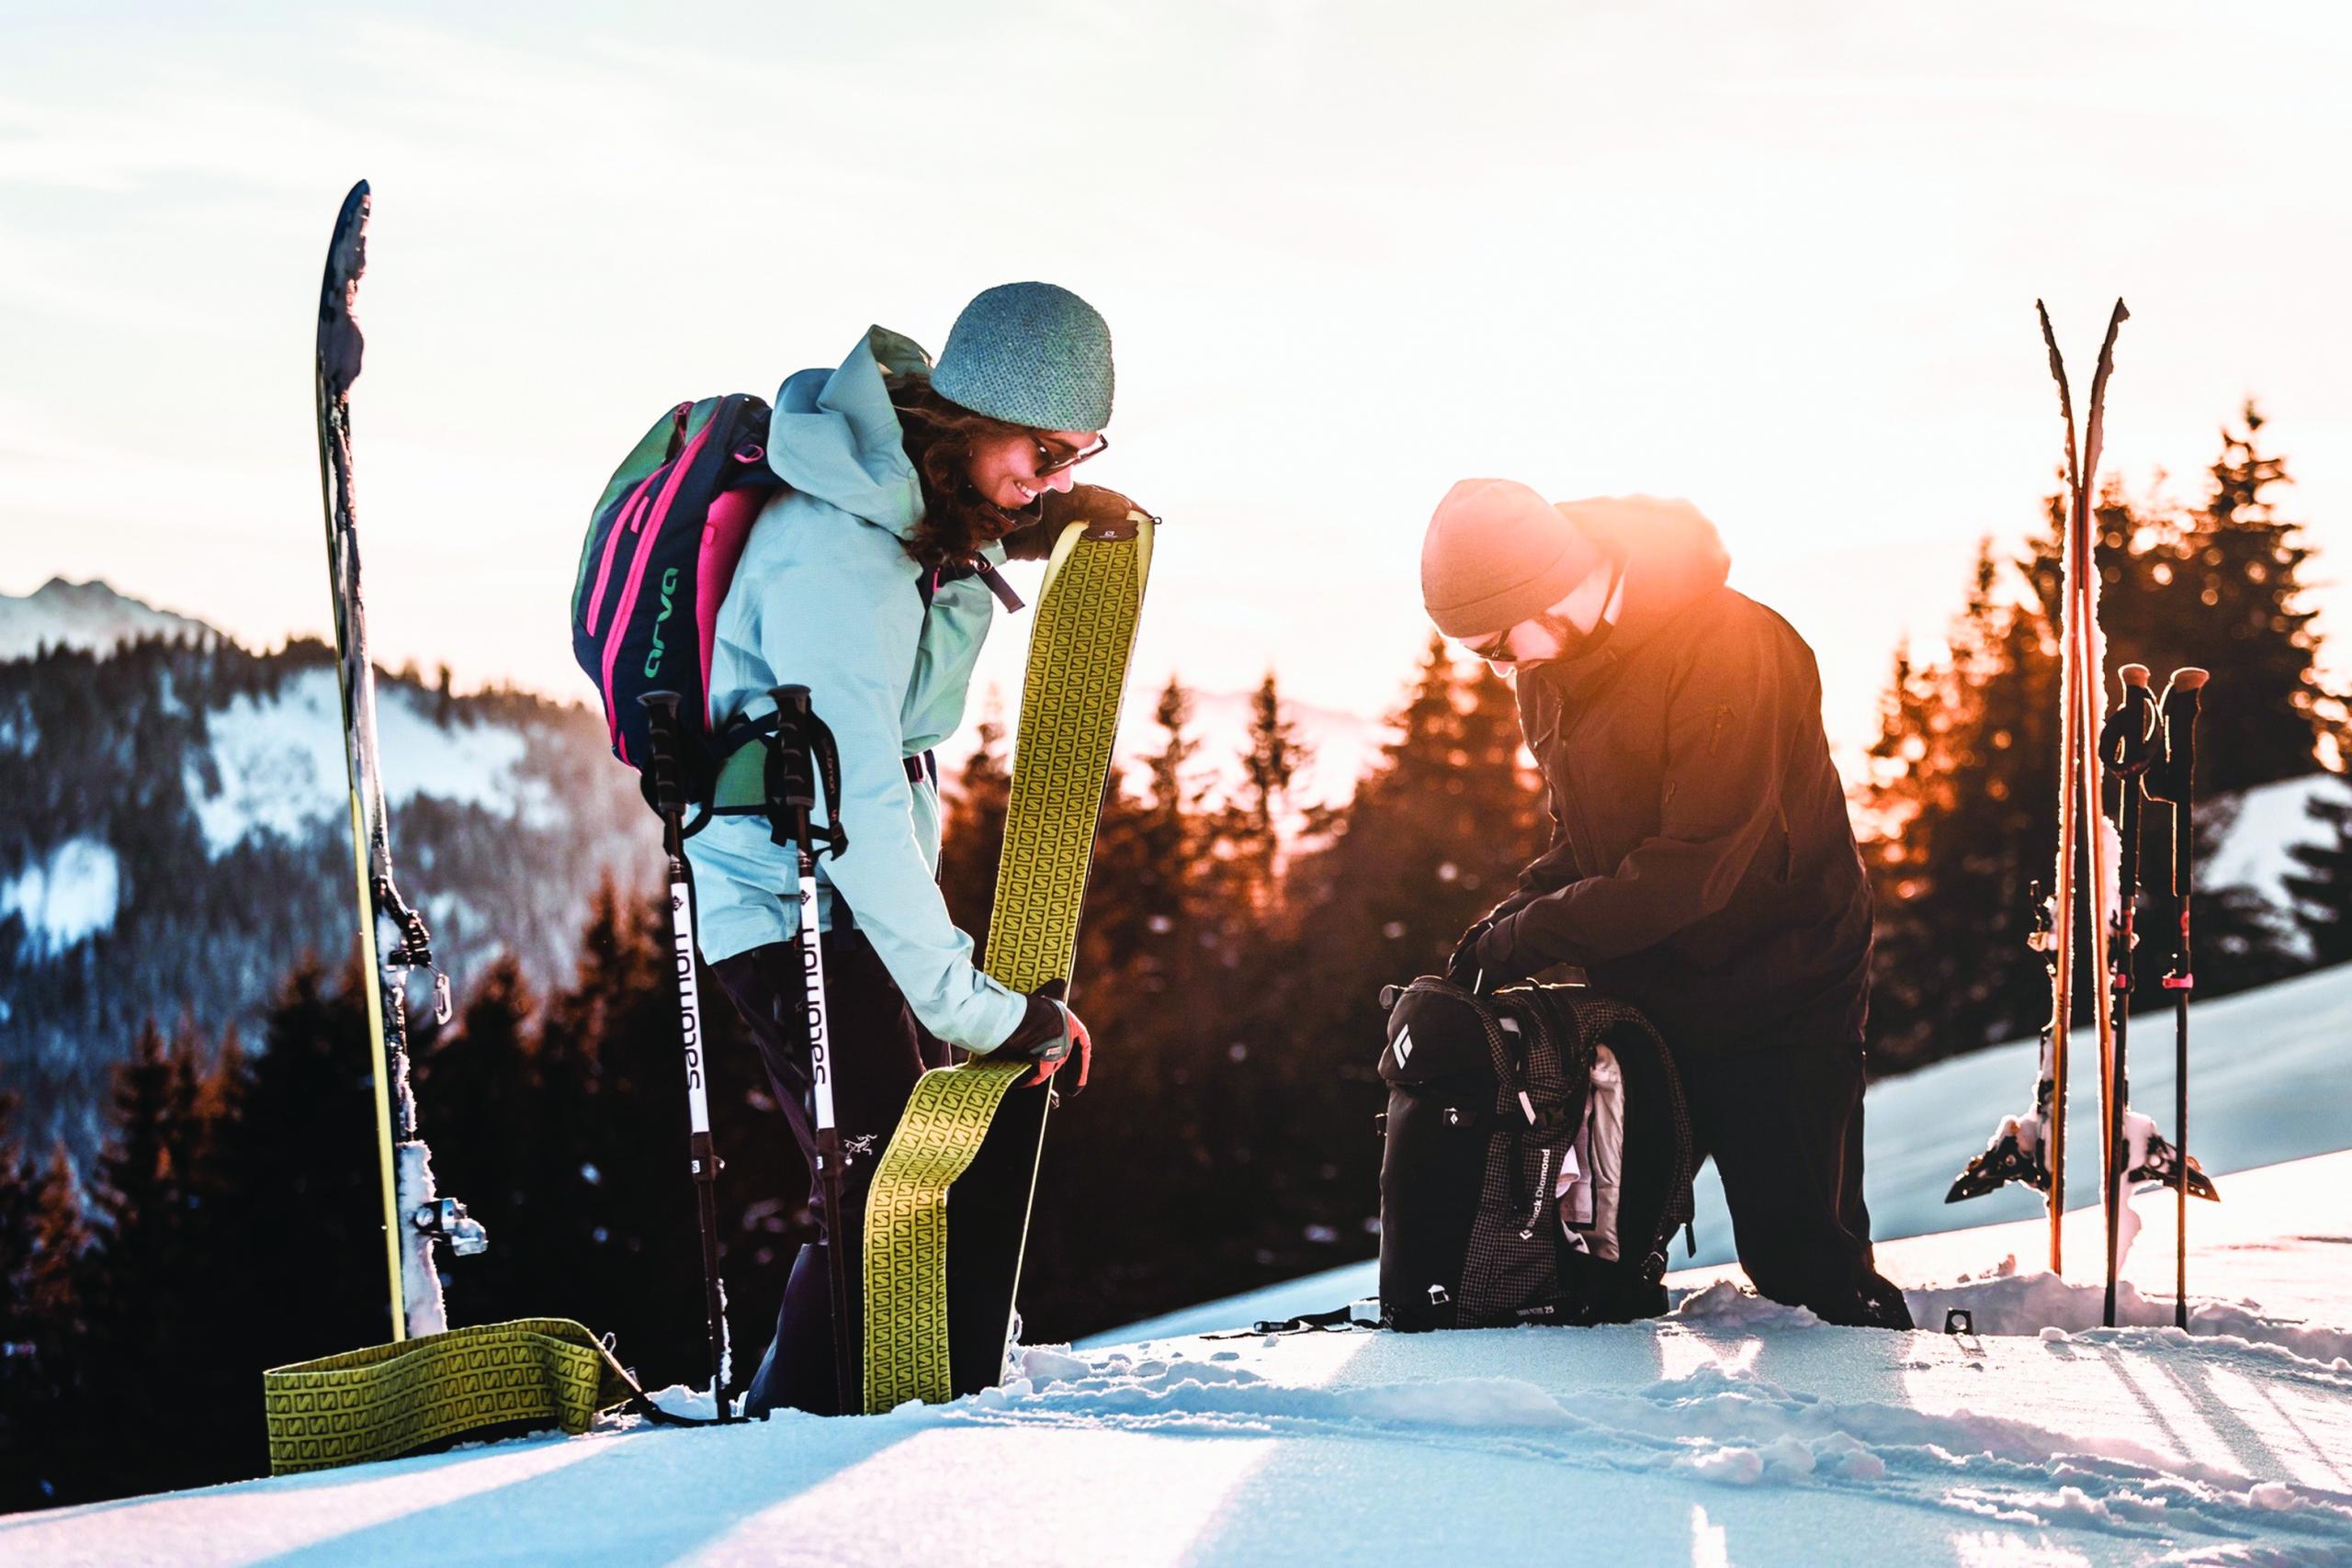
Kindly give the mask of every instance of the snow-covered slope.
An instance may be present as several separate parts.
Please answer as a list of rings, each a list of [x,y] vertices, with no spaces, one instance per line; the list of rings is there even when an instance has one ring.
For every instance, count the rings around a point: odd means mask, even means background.
[[[2246,791],[2234,804],[2232,819],[2209,863],[2199,870],[2205,886],[2213,889],[2233,885],[2246,886],[2281,916],[2280,933],[2290,949],[2309,953],[2301,930],[2290,919],[2296,902],[2283,880],[2306,870],[2292,856],[2295,846],[2329,842],[2329,830],[2311,817],[2307,807],[2315,800],[2352,800],[2352,782],[2335,774],[2320,773],[2267,784]]]
[[[1973,1264],[1989,1276],[1913,1292],[1918,1311],[1969,1306],[1974,1335],[1843,1330],[1702,1280],[1663,1322],[1592,1330],[1530,1329],[1413,1337],[1372,1333],[1148,1338],[1080,1350],[1027,1348],[1006,1386],[954,1404],[845,1421],[786,1415],[742,1428],[678,1432],[616,1418],[576,1440],[548,1436],[367,1467],[0,1520],[0,1555],[12,1563],[648,1562],[1358,1564],[1545,1561],[1715,1564],[2320,1564],[2352,1558],[2352,1332],[2221,1299],[2201,1304],[2194,1328],[2095,1329],[2096,1292],[2002,1268],[2006,1236],[1996,1229],[1937,1237],[1914,1261]],[[2343,1198],[2352,1157],[2338,1155],[2235,1183],[2233,1239],[2200,1253],[2206,1291],[2233,1297],[2241,1258],[2294,1258],[2343,1323]],[[2127,1321],[2158,1319],[2168,1307],[2127,1292]]]
[[[107,654],[127,642],[151,636],[182,637],[202,643],[217,641],[220,634],[201,621],[162,610],[120,593],[101,580],[76,583],[54,577],[28,596],[0,595],[0,661],[29,657],[45,648],[68,648]]]
[[[2069,1214],[2067,1279],[2040,1273],[2047,1226],[2032,1216],[1882,1244],[1881,1267],[1905,1286],[1922,1333],[1837,1329],[1743,1293],[1725,1267],[1674,1275],[1678,1307],[1665,1321],[1595,1330],[1532,1329],[1412,1337],[1371,1333],[1200,1335],[1337,1304],[1374,1289],[1368,1266],[1300,1281],[1067,1348],[1024,1348],[1005,1387],[951,1405],[843,1421],[788,1415],[742,1428],[680,1432],[613,1418],[580,1439],[547,1436],[340,1472],[0,1519],[0,1559],[14,1563],[666,1562],[1351,1564],[1554,1561],[1765,1565],[1825,1563],[2318,1565],[2352,1560],[2352,1150],[2263,1166],[2266,1156],[2352,1145],[2343,1055],[2352,1038],[2352,970],[2333,970],[2199,1010],[2196,1145],[2212,1156],[2225,1201],[2191,1213],[2191,1332],[2171,1329],[2172,1203],[2146,1199],[2114,1330],[2099,1329],[2098,1215]],[[1956,1164],[2025,1086],[2026,1055],[2013,1047],[1874,1088],[1870,1102],[1873,1204],[1894,1225],[2033,1207],[2022,1195],[1947,1211],[1937,1201]],[[2149,1040],[2143,1103],[2169,1101]],[[1973,1314],[1972,1335],[1934,1333],[1952,1306]]]
[[[217,859],[255,834],[299,841],[323,823],[339,828],[345,807],[345,761],[338,674],[331,668],[302,671],[268,697],[240,696],[209,716],[209,751],[186,763],[184,784],[210,854]],[[431,714],[432,695],[388,682],[379,687],[378,723],[386,798],[396,808],[421,795],[472,806],[542,828],[562,820],[548,779],[526,773],[528,743],[521,729],[496,725],[436,722]]]

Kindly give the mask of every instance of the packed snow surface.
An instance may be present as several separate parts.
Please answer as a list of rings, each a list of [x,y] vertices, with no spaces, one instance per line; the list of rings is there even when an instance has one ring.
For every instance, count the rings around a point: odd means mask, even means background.
[[[302,671],[268,699],[241,696],[208,717],[213,782],[201,776],[201,759],[191,759],[186,784],[209,853],[217,859],[249,836],[271,835],[298,841],[321,822],[341,822],[348,795],[337,671],[322,668]],[[379,744],[386,798],[395,807],[420,795],[479,806],[502,816],[521,812],[528,821],[544,824],[558,814],[545,782],[525,776],[526,741],[512,728],[436,724],[408,688],[378,684]]]
[[[111,929],[119,908],[122,876],[118,856],[102,839],[79,836],[66,840],[0,883],[0,922],[13,915],[24,922],[22,943],[28,956],[38,957],[63,952],[87,937]]]
[[[1411,1337],[1373,1332],[1141,1337],[1118,1345],[1019,1348],[1004,1386],[951,1404],[839,1421],[787,1414],[735,1428],[679,1431],[612,1417],[581,1438],[533,1438],[378,1465],[0,1519],[0,1558],[14,1563],[670,1562],[1351,1564],[1555,1561],[1714,1564],[2317,1564],[2352,1562],[2352,1332],[2342,1326],[2352,1153],[2243,1174],[2201,1214],[2191,1331],[2168,1327],[2167,1219],[2152,1213],[2118,1329],[2100,1329],[2087,1228],[2068,1280],[2019,1267],[2013,1244],[2043,1227],[2007,1225],[1895,1243],[1885,1258],[1926,1322],[1958,1305],[1973,1313],[1973,1334],[1837,1329],[1704,1276],[1682,1277],[1668,1319],[1602,1329],[1521,1329]],[[2334,1317],[2234,1300],[2243,1280]]]
[[[2352,1558],[2352,966],[2198,1007],[2191,1149],[2216,1173],[2223,1201],[2191,1205],[2188,1331],[2172,1328],[2175,1206],[2168,1193],[2143,1196],[2113,1329],[2101,1328],[2101,1240],[2087,1160],[2079,1160],[2062,1278],[2048,1272],[2048,1224],[2022,1189],[1948,1209],[1941,1194],[2003,1112],[2024,1108],[2032,1075],[2030,1047],[2007,1047],[1874,1086],[1868,1099],[1870,1197],[1882,1238],[1971,1220],[1979,1227],[1882,1242],[1880,1267],[1905,1288],[1920,1333],[1839,1329],[1748,1294],[1729,1265],[1673,1275],[1676,1310],[1654,1324],[1408,1336],[1367,1331],[1266,1335],[1250,1326],[1374,1292],[1375,1271],[1361,1264],[1071,1346],[1021,1348],[1003,1387],[951,1404],[838,1421],[786,1414],[763,1424],[681,1432],[609,1417],[584,1437],[526,1438],[380,1464],[0,1519],[0,1562],[15,1564],[672,1562],[1232,1564],[1577,1562],[1780,1567],[1827,1562],[2301,1568]],[[2169,1020],[2150,1014],[2133,1035],[2137,1107],[2172,1134]],[[2092,1144],[2096,1074],[2077,1080],[2075,1148]],[[1729,1253],[1721,1210],[1701,1221],[1712,1255]],[[1957,1308],[1972,1332],[1938,1333]]]

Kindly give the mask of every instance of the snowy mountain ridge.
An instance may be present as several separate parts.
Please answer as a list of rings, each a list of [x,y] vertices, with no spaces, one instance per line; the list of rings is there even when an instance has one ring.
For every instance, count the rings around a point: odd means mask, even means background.
[[[117,591],[101,579],[77,583],[55,576],[28,596],[0,594],[0,661],[30,658],[45,648],[69,648],[107,656],[126,643],[148,637],[185,637],[203,645],[221,640],[221,633],[200,620],[163,610]]]
[[[250,1039],[269,995],[305,952],[333,963],[351,949],[355,921],[340,690],[331,651],[305,640],[263,654],[220,637],[124,641],[107,651],[52,644],[38,656],[0,661],[0,1081],[25,1094],[28,1133],[40,1146],[58,1134],[79,1155],[96,1148],[109,1070],[149,1019],[167,1028],[185,1017],[209,1039],[234,1024]],[[380,671],[377,686],[385,784],[401,885],[425,912],[439,956],[461,987],[501,953],[515,955],[535,986],[558,985],[572,974],[592,893],[608,873],[624,887],[650,886],[660,849],[629,773],[608,758],[601,720],[585,710],[516,693],[458,694]]]

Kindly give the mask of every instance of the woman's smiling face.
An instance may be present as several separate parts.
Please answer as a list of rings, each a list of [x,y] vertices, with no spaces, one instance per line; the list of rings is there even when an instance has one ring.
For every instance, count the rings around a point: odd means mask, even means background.
[[[973,490],[990,503],[1008,511],[1025,510],[1047,491],[1067,491],[1074,485],[1074,466],[1068,459],[1087,453],[1098,444],[1099,433],[1059,431],[1033,432],[1011,427],[1002,434],[972,441],[966,472]]]

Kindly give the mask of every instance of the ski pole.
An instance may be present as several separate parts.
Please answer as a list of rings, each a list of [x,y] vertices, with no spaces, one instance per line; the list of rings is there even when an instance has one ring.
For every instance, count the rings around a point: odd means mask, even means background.
[[[2132,992],[2136,902],[2139,889],[2143,818],[2140,782],[2153,762],[2155,709],[2146,667],[2133,662],[2119,671],[2123,686],[2120,702],[2103,727],[2100,738],[2100,765],[2118,780],[2119,879],[2116,939],[2109,955],[2113,1042],[2111,1090],[2107,1107],[2106,1258],[2105,1326],[2115,1325],[2120,1260],[2119,1235],[2128,1161],[2125,1142],[2125,1108],[2128,1103],[2128,1021]]]
[[[826,1215],[826,1257],[833,1339],[838,1413],[855,1414],[864,1406],[853,1379],[850,1350],[857,1327],[852,1321],[842,1238],[848,1234],[843,1198],[842,1145],[836,1122],[831,1060],[831,1048],[816,889],[817,840],[822,837],[837,858],[847,847],[838,818],[839,765],[831,732],[813,713],[807,686],[788,685],[773,689],[778,720],[767,786],[771,812],[783,812],[771,829],[778,841],[797,848],[798,925],[796,940],[801,960],[815,1134],[815,1162]],[[820,774],[834,821],[820,832],[810,823]]]
[[[2170,805],[2172,819],[2171,889],[2177,908],[2173,961],[2162,985],[2174,995],[2176,1032],[2176,1117],[2177,1161],[2176,1327],[2188,1327],[2186,1288],[2186,1229],[2191,1170],[2187,1135],[2188,1055],[2188,1008],[2194,984],[2191,937],[2193,875],[2193,783],[2196,724],[2208,671],[2191,667],[2176,671],[2162,698],[2163,751],[2161,764],[2147,776],[2146,794]]]
[[[673,955],[690,1116],[690,1168],[695,1187],[705,1289],[705,1306],[714,1405],[720,1423],[731,1419],[729,1393],[729,1344],[719,1258],[715,1183],[722,1163],[716,1152],[710,1124],[696,980],[694,900],[691,875],[684,852],[685,796],[678,739],[679,694],[667,691],[644,694],[639,698],[649,717],[651,803],[662,821],[673,939]]]

